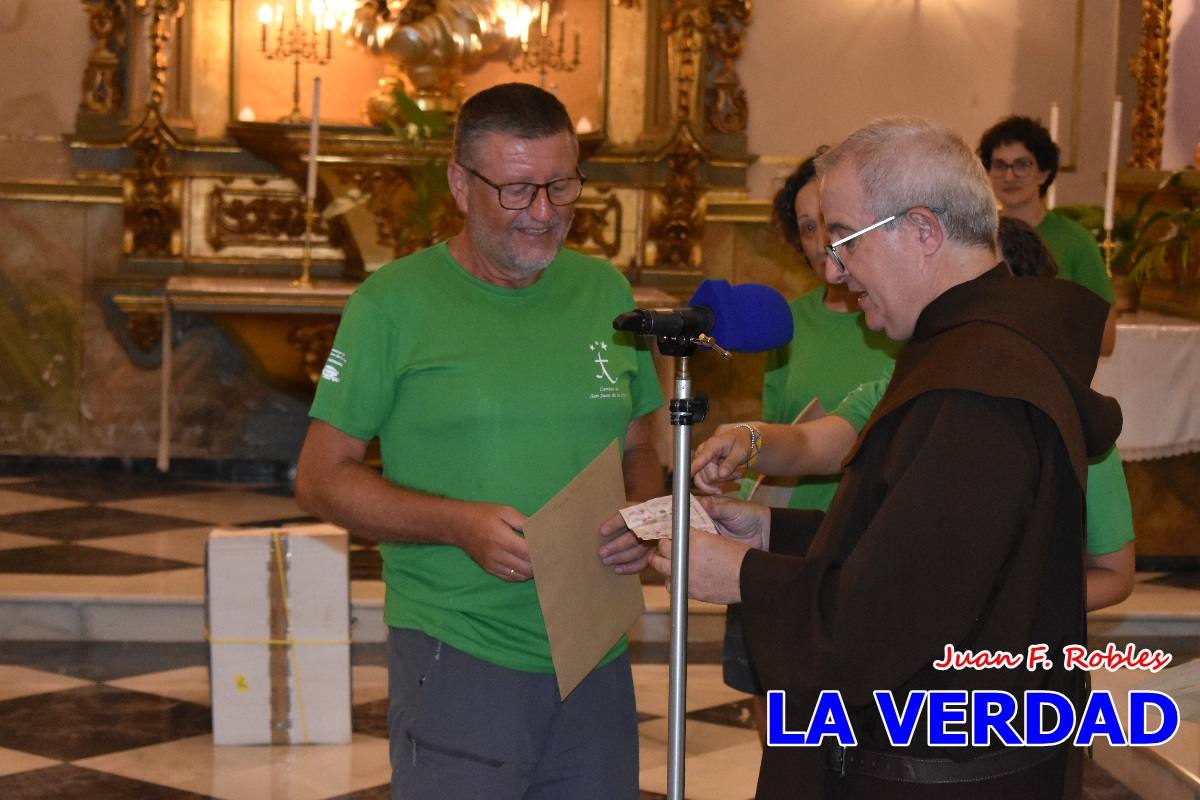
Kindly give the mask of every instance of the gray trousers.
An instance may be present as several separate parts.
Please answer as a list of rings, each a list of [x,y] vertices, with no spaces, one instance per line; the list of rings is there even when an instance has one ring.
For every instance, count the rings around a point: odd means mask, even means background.
[[[391,800],[625,800],[638,798],[638,737],[630,661],[627,653],[593,672],[561,703],[554,674],[520,672],[481,661],[417,630],[391,628],[389,632],[389,739],[392,771]]]

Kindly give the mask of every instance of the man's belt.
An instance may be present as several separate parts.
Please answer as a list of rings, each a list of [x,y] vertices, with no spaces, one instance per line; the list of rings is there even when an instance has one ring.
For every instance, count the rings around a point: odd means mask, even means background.
[[[839,775],[858,774],[893,781],[923,784],[961,783],[986,780],[1019,773],[1045,762],[1062,753],[1062,747],[1013,747],[982,755],[966,761],[917,757],[872,751],[859,746],[849,747],[834,746],[826,749],[828,767]]]

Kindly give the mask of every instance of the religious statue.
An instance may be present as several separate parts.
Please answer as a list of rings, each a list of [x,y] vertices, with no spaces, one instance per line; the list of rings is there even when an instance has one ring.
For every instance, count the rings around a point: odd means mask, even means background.
[[[393,57],[412,84],[411,94],[420,106],[428,110],[454,111],[458,104],[458,83],[464,71],[478,68],[488,56],[502,53],[507,44],[504,23],[493,0],[362,0],[355,13],[348,33],[373,53]],[[386,86],[369,102],[368,113],[372,118],[390,113],[391,87]]]

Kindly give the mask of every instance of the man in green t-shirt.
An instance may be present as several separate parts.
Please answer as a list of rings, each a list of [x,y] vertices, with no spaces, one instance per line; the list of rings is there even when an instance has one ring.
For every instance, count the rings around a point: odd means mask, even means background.
[[[1035,229],[1053,255],[1060,277],[1088,288],[1111,305],[1101,347],[1101,355],[1110,355],[1115,342],[1115,310],[1111,306],[1115,297],[1098,245],[1089,232],[1076,223],[1046,208],[1044,198],[1058,171],[1059,150],[1046,128],[1030,117],[1011,116],[1003,119],[983,133],[977,151],[988,174],[1003,216],[1022,220]]]
[[[297,474],[297,501],[307,510],[380,543],[389,631],[389,724],[393,800],[457,797],[517,798],[555,796],[601,800],[636,797],[638,788],[637,724],[629,659],[623,638],[561,703],[522,525],[613,440],[621,442],[627,495],[636,500],[660,495],[663,475],[653,449],[646,415],[663,403],[650,355],[612,327],[612,318],[634,306],[628,283],[612,265],[562,248],[584,180],[577,168],[578,145],[567,110],[551,94],[526,84],[504,84],[473,95],[458,113],[449,184],[466,224],[451,240],[385,266],[366,280],[349,301],[320,381]],[[603,546],[597,531],[598,557],[622,574],[644,568],[649,552],[628,532]],[[379,437],[383,475],[363,465],[368,441]]]

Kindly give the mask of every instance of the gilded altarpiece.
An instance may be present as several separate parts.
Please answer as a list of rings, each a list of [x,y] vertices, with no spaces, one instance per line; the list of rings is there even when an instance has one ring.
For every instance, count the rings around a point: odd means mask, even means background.
[[[72,182],[21,197],[17,214],[29,212],[70,236],[56,243],[12,236],[8,262],[27,251],[36,283],[23,282],[17,331],[37,329],[40,348],[15,335],[11,361],[22,380],[4,389],[0,449],[33,454],[150,456],[159,444],[163,337],[173,342],[167,411],[174,457],[293,459],[306,423],[308,392],[337,322],[329,301],[287,286],[304,251],[308,126],[278,122],[299,87],[301,111],[308,112],[312,76],[323,78],[316,210],[344,207],[344,213],[317,218],[311,232],[312,272],[318,287],[351,286],[380,264],[457,230],[457,210],[443,199],[429,226],[414,226],[408,208],[417,192],[418,168],[445,157],[447,143],[410,144],[381,124],[380,82],[420,95],[416,66],[365,45],[354,29],[331,36],[332,58],[320,67],[265,59],[257,4],[243,0],[80,0],[75,8],[88,35],[75,82],[79,96],[74,129],[67,142]],[[605,3],[553,0],[550,29],[570,56],[576,31],[581,31],[578,68],[536,70],[504,47],[465,58],[440,85],[453,101],[482,87],[509,80],[541,81],[564,100],[580,132],[582,169],[589,179],[567,245],[612,260],[639,286],[683,300],[705,275],[730,273],[705,255],[709,202],[735,199],[744,188],[747,103],[736,72],[742,38],[752,16],[749,0],[679,0]],[[398,12],[392,22],[435,28],[442,13],[490,13],[486,0],[380,3],[362,0],[357,16]],[[164,299],[171,280],[219,288],[220,298],[235,297],[237,314],[189,295],[192,310],[178,309],[164,331]],[[266,302],[246,287],[281,286]],[[67,242],[86,242],[77,253],[60,252]],[[252,331],[239,328],[238,313],[253,320]]]

